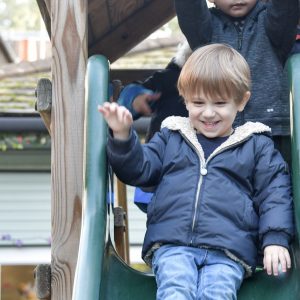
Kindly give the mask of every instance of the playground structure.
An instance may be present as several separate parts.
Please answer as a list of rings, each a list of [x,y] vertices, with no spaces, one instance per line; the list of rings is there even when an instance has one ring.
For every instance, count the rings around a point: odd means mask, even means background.
[[[87,1],[69,0],[63,1],[37,0],[43,18],[51,40],[52,48],[51,68],[52,72],[52,104],[51,115],[52,163],[51,174],[52,188],[51,192],[52,220],[52,252],[51,275],[51,299],[61,299],[68,300],[72,298],[72,289],[75,273],[81,224],[83,184],[84,121],[85,77],[87,60],[92,54],[101,53],[108,57],[111,62],[116,60],[151,33],[172,18],[175,14],[172,0],[161,1],[157,0],[151,1],[122,0],[115,1],[91,0]],[[126,76],[129,81],[133,79],[128,72]],[[138,73],[135,78],[143,78],[142,74]],[[118,74],[118,78],[122,79]]]
[[[109,65],[105,57],[112,62],[126,52],[150,33],[174,16],[173,1],[145,0],[138,1],[126,0],[110,1],[91,0],[87,1],[71,0],[60,1],[37,0],[52,42],[52,102],[50,127],[52,142],[52,242],[51,285],[51,299],[77,300],[114,299],[155,299],[155,284],[153,276],[134,271],[117,255],[110,237],[112,212],[111,206],[107,204],[107,195],[111,195],[112,190],[106,164],[105,153],[106,126],[100,119],[96,108],[99,101],[107,99],[107,84],[113,78],[120,78],[122,74],[109,76]],[[300,177],[300,132],[299,108],[300,94],[299,88],[300,76],[300,56],[296,55],[289,60],[292,106],[292,131],[293,174],[296,222],[298,233],[293,249],[293,270],[286,275],[278,278],[268,278],[263,272],[259,272],[244,284],[239,295],[240,300],[261,299],[300,299],[300,289],[299,285],[300,271],[299,235],[300,229],[300,191],[297,183]],[[122,79],[132,80],[131,73],[127,72]],[[142,73],[137,73],[135,78],[143,78]],[[88,99],[87,109],[85,114],[85,99]],[[105,56],[91,56],[100,53]]]

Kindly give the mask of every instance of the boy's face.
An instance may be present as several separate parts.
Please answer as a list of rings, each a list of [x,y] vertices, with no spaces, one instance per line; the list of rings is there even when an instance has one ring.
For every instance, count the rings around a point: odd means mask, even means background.
[[[209,2],[214,3],[216,7],[217,7],[221,10],[226,14],[232,17],[243,17],[247,15],[255,5],[258,0],[209,0]]]
[[[250,96],[250,92],[246,92],[241,102],[238,104],[232,99],[222,99],[219,97],[212,97],[205,95],[201,93],[190,99],[186,99],[186,106],[189,113],[189,118],[193,126],[197,132],[202,134],[208,138],[223,137],[230,135],[232,131],[232,125],[235,119],[237,112],[243,110],[248,101]]]

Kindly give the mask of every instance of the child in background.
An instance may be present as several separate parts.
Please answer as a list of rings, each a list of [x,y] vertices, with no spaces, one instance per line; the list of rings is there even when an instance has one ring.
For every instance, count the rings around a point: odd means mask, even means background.
[[[209,9],[205,0],[174,0],[179,24],[192,49],[211,43],[224,43],[230,45],[237,50],[244,56],[250,67],[252,79],[252,93],[251,100],[242,113],[236,118],[236,124],[242,124],[248,121],[260,121],[271,127],[274,136],[288,136],[290,132],[289,113],[289,92],[287,74],[284,70],[284,66],[295,40],[297,23],[299,18],[298,0],[270,0],[266,2],[255,0],[245,0],[241,1],[231,0],[208,0],[216,6]],[[288,142],[288,137],[284,143]]]
[[[162,121],[167,117],[172,115],[181,116],[187,116],[187,112],[184,104],[177,90],[177,81],[182,67],[192,52],[186,40],[179,47],[175,56],[167,66],[165,69],[155,72],[143,82],[137,82],[125,86],[120,95],[118,101],[119,104],[126,107],[132,114],[135,120],[141,116],[151,116],[150,124],[146,134],[146,143],[151,139],[155,132],[159,131]]]
[[[244,58],[235,50],[228,46],[219,43],[202,47],[194,52],[183,67],[178,83],[179,91],[184,98],[189,117],[169,117],[163,122],[161,131],[155,135],[147,144],[141,145],[137,135],[132,128],[133,119],[131,114],[126,108],[114,103],[106,103],[98,108],[112,130],[107,147],[108,159],[118,177],[127,184],[142,186],[157,186],[153,198],[148,207],[147,216],[147,229],[144,241],[142,255],[143,259],[152,266],[158,287],[157,296],[158,300],[189,299],[237,299],[237,292],[242,282],[243,278],[252,274],[257,264],[258,250],[264,250],[264,267],[269,275],[278,275],[279,263],[284,273],[292,266],[288,250],[294,230],[290,178],[286,164],[270,138],[270,128],[264,124],[249,122],[237,128],[232,126],[237,113],[243,111],[250,97],[250,70]]]

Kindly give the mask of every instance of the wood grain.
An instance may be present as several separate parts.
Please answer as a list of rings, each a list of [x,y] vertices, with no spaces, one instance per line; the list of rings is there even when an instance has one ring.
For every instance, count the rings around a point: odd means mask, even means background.
[[[112,28],[120,23],[131,15],[142,7],[144,3],[144,1],[140,0],[128,0],[124,1],[116,0],[107,0],[109,11],[111,23]]]
[[[104,34],[109,31],[111,26],[110,23],[108,8],[106,1],[99,1],[91,0],[93,1],[89,1],[88,14],[88,20],[89,28],[88,33],[89,45],[93,43],[96,37]]]
[[[52,202],[52,282],[51,300],[72,300],[72,288],[75,272],[81,223],[83,176],[83,153],[84,103],[84,81],[87,57],[87,1],[81,0],[53,0],[51,4],[52,46],[52,82],[53,86],[52,93],[52,113],[51,117],[52,133],[52,147],[51,156],[52,166],[51,170],[52,190],[51,198]]]
[[[109,59],[111,63],[129,51],[132,47],[136,45],[157,29],[159,28],[173,17],[175,16],[174,4],[172,0],[154,0],[147,3],[142,7],[110,29],[111,30],[99,36],[95,35],[92,43],[89,43],[89,56],[95,54],[103,54]]]

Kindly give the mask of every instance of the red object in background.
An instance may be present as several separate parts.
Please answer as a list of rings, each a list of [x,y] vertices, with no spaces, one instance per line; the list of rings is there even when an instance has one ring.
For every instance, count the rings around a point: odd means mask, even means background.
[[[2,289],[8,289],[12,288],[12,284],[9,282],[3,282],[2,287]]]
[[[19,52],[18,54],[20,55],[18,55],[21,61],[29,59],[28,58],[28,40],[26,39],[19,41],[19,47],[18,51]]]

